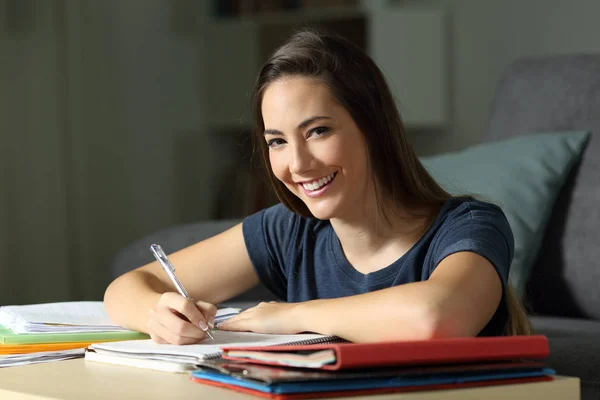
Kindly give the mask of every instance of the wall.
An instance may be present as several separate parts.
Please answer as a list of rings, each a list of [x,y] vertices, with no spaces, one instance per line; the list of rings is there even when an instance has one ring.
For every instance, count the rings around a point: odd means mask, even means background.
[[[70,221],[67,215],[67,184],[64,145],[65,141],[62,99],[64,95],[60,53],[60,16],[51,2],[40,3],[38,7],[32,7],[32,0],[24,0],[18,3],[0,2],[3,12],[0,18],[0,111],[0,129],[2,154],[0,165],[0,304],[46,299],[50,301],[70,294],[71,287],[67,236]]]
[[[72,0],[67,2],[66,33],[70,86],[69,101],[73,162],[73,173],[76,218],[75,235],[79,243],[73,249],[76,266],[77,298],[100,298],[110,278],[109,265],[115,253],[128,243],[151,232],[180,223],[185,217],[179,214],[176,187],[177,156],[174,151],[179,137],[183,132],[201,132],[203,107],[201,102],[202,80],[201,47],[185,21],[186,2],[163,0],[132,1],[106,0],[101,2]]]
[[[0,304],[86,299],[100,299],[110,279],[110,262],[115,253],[129,242],[147,233],[178,223],[186,218],[179,213],[175,178],[178,165],[174,149],[182,132],[202,133],[202,44],[193,32],[196,12],[189,12],[196,2],[184,0],[102,0],[66,0],[49,2],[42,0],[0,0],[0,74],[2,87],[0,129],[2,137],[0,225]],[[199,200],[200,217],[208,218],[208,209]],[[196,183],[210,193],[201,180],[210,174],[200,173]]]
[[[449,67],[451,71],[452,125],[448,132],[426,132],[414,139],[420,153],[426,154],[459,149],[479,142],[485,129],[489,114],[490,103],[493,97],[497,82],[503,71],[514,59],[525,56],[583,52],[600,52],[600,25],[597,20],[600,13],[600,2],[596,0],[459,0],[409,1],[395,1],[398,6],[407,3],[428,3],[445,5],[451,13],[453,58]]]

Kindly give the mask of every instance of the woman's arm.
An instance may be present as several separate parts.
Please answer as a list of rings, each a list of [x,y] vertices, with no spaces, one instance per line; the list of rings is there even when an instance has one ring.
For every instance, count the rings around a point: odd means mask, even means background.
[[[243,292],[258,283],[258,278],[247,252],[240,223],[227,231],[174,253],[168,256],[175,267],[178,277],[192,298],[214,304],[227,300]],[[170,309],[176,309],[197,325],[200,319],[205,319],[198,309],[204,307],[202,303],[195,304],[178,295],[162,295],[167,292],[176,292],[176,289],[161,266],[156,261],[129,272],[114,280],[106,289],[104,299],[106,311],[114,322],[128,328],[143,332],[148,332],[149,311],[155,309],[159,301],[171,305]],[[202,332],[193,332],[191,326],[186,326],[183,319],[169,320],[175,325],[173,329],[181,331],[178,333],[200,336]],[[193,329],[201,329],[194,325]]]
[[[307,331],[336,336],[355,342],[375,342],[401,340],[418,340],[438,337],[475,336],[484,328],[495,312],[501,299],[502,285],[497,272],[487,259],[472,252],[459,252],[447,257],[440,263],[427,281],[411,283],[353,296],[288,304],[267,303],[245,312],[218,327],[225,329],[286,333]]]
[[[355,342],[369,342],[395,340],[427,339],[437,337],[476,336],[491,319],[499,304],[502,292],[502,284],[497,272],[488,260],[474,253],[460,252],[447,257],[436,268],[428,280],[398,286],[365,294],[343,298],[311,302],[306,304],[306,308],[298,310],[302,314],[302,321],[307,321],[307,327],[323,333],[336,335]]]

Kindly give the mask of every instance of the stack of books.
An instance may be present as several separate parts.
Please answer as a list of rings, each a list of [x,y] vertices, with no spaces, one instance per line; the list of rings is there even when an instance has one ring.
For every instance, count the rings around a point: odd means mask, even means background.
[[[104,310],[103,302],[63,302],[26,305],[4,306],[0,308],[0,367],[12,366],[77,358],[83,357],[87,346],[96,342],[103,342],[148,339],[148,335],[126,329],[111,322]]]
[[[457,338],[375,343],[350,343],[337,337],[306,333],[291,335],[278,335],[221,331],[213,332],[214,340],[207,339],[197,344],[181,346],[155,343],[149,340],[98,343],[87,347],[85,361],[124,365],[133,367],[188,374],[192,382],[214,386],[267,398],[282,400],[363,395],[401,392],[440,391],[457,393],[458,398],[488,398],[490,387],[494,392],[494,398],[512,398],[527,399],[531,397],[549,399],[579,399],[579,379],[557,376],[555,371],[546,365],[545,360],[549,353],[548,339],[542,335],[494,337]],[[453,389],[464,389],[470,391],[467,397],[461,392]]]
[[[550,399],[567,394],[567,398],[579,398],[579,383],[577,379],[557,379],[555,371],[545,365],[544,359],[549,355],[548,339],[541,335],[528,336],[457,338],[360,344],[352,343],[329,343],[305,345],[260,346],[223,346],[221,359],[206,362],[191,373],[191,379],[195,382],[229,389],[261,397],[284,400],[289,399],[349,396],[387,393],[485,388],[493,388],[500,398],[527,398],[533,393],[538,398]]]

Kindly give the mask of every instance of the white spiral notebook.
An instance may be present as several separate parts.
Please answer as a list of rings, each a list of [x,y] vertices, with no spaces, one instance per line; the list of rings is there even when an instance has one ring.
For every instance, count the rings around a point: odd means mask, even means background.
[[[85,354],[85,359],[94,362],[99,362],[172,372],[184,372],[195,369],[203,361],[221,358],[222,353],[221,346],[230,345],[242,346],[269,345],[287,345],[328,343],[340,341],[338,337],[315,334],[299,334],[283,335],[263,334],[248,332],[235,332],[218,330],[213,332],[214,340],[208,338],[199,344],[185,345],[158,344],[150,340],[140,340],[113,342],[98,343],[89,346]]]

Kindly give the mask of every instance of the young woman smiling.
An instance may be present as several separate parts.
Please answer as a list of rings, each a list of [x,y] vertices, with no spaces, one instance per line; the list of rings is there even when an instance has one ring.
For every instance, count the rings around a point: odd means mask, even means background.
[[[499,206],[467,197],[454,197],[441,188],[425,170],[406,139],[399,111],[380,71],[368,55],[342,38],[307,30],[299,32],[273,54],[260,71],[253,94],[254,134],[268,170],[270,181],[281,203],[245,218],[242,223],[218,235],[172,254],[171,258],[193,301],[179,295],[156,261],[116,278],[105,291],[105,306],[112,320],[127,327],[149,333],[156,342],[183,344],[199,342],[214,319],[216,303],[226,301],[262,281],[270,290],[288,302],[262,303],[219,325],[219,329],[275,333],[317,332],[359,342],[484,335],[529,334],[527,316],[509,287],[508,274],[514,250],[512,230]],[[190,322],[176,316],[175,312],[185,315]]]

